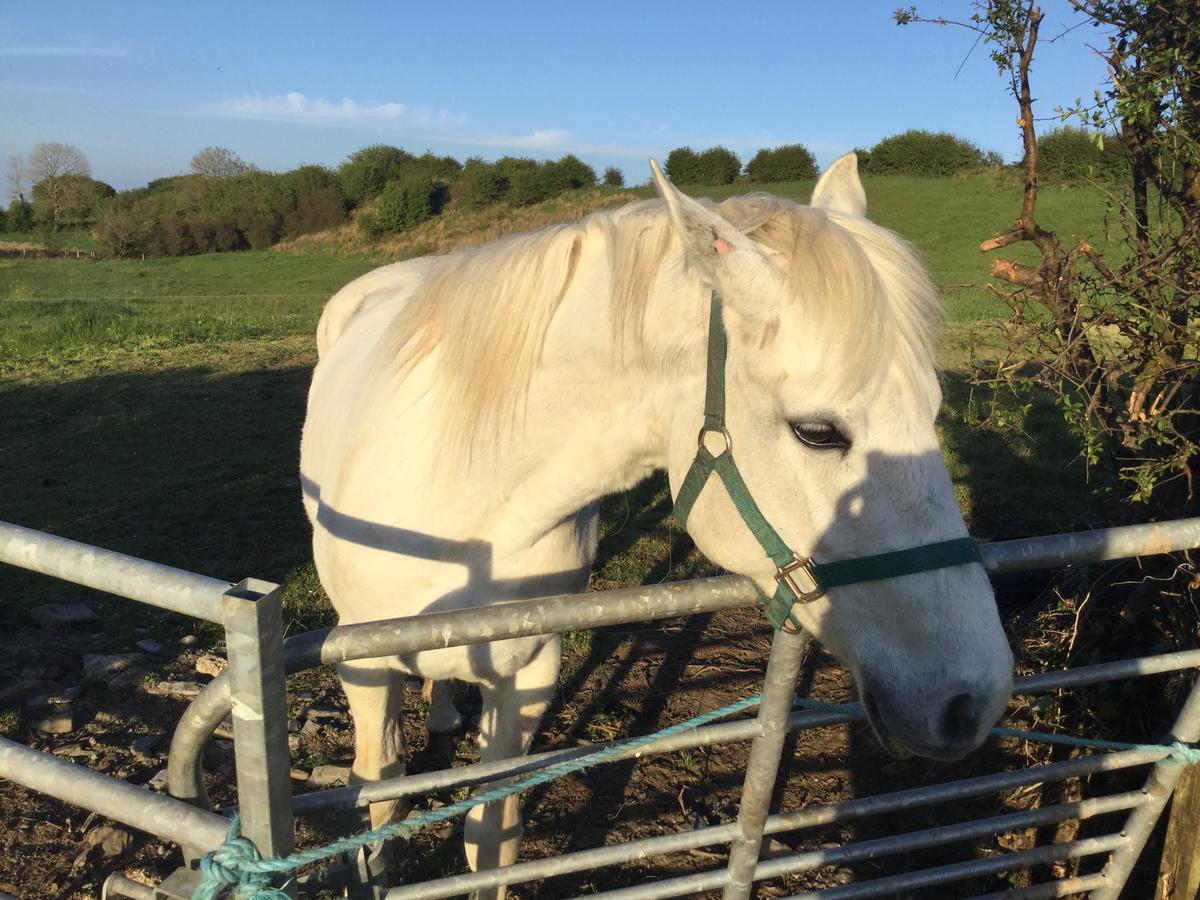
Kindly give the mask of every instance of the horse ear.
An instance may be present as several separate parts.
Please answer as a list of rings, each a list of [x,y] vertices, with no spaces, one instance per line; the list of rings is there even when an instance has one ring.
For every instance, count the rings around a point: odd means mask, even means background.
[[[820,177],[814,189],[810,203],[810,206],[862,217],[866,216],[867,206],[866,196],[858,174],[858,157],[853,151],[840,157],[832,163]]]
[[[753,241],[713,210],[681,192],[666,179],[656,160],[651,159],[649,163],[655,186],[666,203],[672,224],[682,243],[688,265],[715,287],[723,287],[725,282],[737,282],[760,275],[769,264],[762,252]]]

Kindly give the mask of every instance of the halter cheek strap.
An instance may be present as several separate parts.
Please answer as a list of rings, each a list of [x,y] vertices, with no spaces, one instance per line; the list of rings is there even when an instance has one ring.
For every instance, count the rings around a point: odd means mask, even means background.
[[[774,626],[795,634],[801,627],[793,612],[795,604],[811,602],[823,596],[828,589],[839,586],[888,579],[921,572],[982,562],[975,541],[969,537],[934,543],[886,553],[820,564],[793,551],[773,528],[755,502],[733,459],[733,441],[725,423],[725,375],[727,343],[718,293],[712,291],[708,345],[708,366],[704,422],[699,432],[697,454],[676,495],[674,510],[684,527],[696,501],[713,472],[718,475],[741,518],[776,567],[776,592],[769,598],[755,585],[767,616]],[[725,445],[715,456],[704,444],[708,434],[721,435]]]

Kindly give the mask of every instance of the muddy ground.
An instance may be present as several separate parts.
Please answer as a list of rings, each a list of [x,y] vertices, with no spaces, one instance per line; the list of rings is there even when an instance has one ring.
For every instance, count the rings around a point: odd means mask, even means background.
[[[164,769],[169,733],[196,684],[209,679],[195,670],[211,668],[214,635],[166,639],[156,654],[137,649],[141,628],[102,642],[91,622],[46,627],[20,619],[4,643],[21,651],[0,656],[0,686],[40,680],[46,689],[80,688],[70,703],[73,729],[53,736],[36,731],[36,710],[0,719],[6,736],[136,784],[149,784]],[[643,734],[759,691],[771,634],[757,610],[739,611],[581,634],[569,638],[562,684],[534,745],[544,749]],[[739,744],[607,766],[525,794],[524,860],[733,820],[748,745]],[[0,781],[0,890],[22,898],[93,898],[112,870],[151,883],[167,876],[180,861],[179,850],[18,787]],[[952,765],[888,758],[863,724],[816,729],[788,739],[787,775],[775,798],[776,809],[791,810],[1070,756],[1071,752],[993,740],[966,761]],[[1129,784],[1129,778],[1110,776],[1058,787],[1021,789],[1005,795],[780,836],[775,848],[811,849],[1107,792]],[[1013,850],[1075,835],[1075,824],[1027,831],[917,853],[888,856],[765,883],[758,896],[772,897]],[[340,690],[330,670],[297,675],[290,682],[292,712],[304,727],[293,739],[297,780],[321,765],[350,763],[352,735]],[[1096,710],[1137,708],[1149,721],[1180,685],[1160,677],[1139,688],[1121,685],[1016,706],[1009,720],[1020,726],[1082,730],[1097,727]],[[512,897],[555,898],[586,894],[722,865],[724,848],[715,847],[517,888]],[[1040,590],[1010,595],[1008,617],[1025,668],[1040,668],[1049,646],[1078,645],[1070,631],[1079,618],[1069,602],[1048,607]],[[407,849],[400,848],[390,872],[394,885],[463,870],[460,825],[446,822],[418,834]],[[851,699],[853,689],[845,670],[815,644],[804,667],[802,691],[827,702]],[[997,891],[1067,873],[1061,863],[1047,870],[1018,872],[920,893],[922,897],[957,897]],[[206,752],[211,791],[217,803],[231,802],[232,744],[218,738]],[[418,689],[408,694],[405,724],[414,771],[432,765],[421,723],[423,708]],[[98,651],[141,653],[123,669],[101,677],[81,674],[80,659]],[[330,816],[301,821],[302,846],[335,836]],[[1149,896],[1158,859],[1150,853],[1127,897]],[[469,724],[479,708],[478,692],[463,688],[460,702]],[[475,758],[470,730],[456,749],[458,764]],[[441,794],[417,805],[438,805],[452,798]],[[1132,727],[1128,713],[1121,713],[1118,727]]]

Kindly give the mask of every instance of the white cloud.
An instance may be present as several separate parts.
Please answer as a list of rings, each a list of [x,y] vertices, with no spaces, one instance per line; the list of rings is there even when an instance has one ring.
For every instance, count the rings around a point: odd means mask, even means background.
[[[74,42],[59,43],[51,42],[0,42],[0,56],[88,57],[115,58],[127,57],[128,52],[125,48],[96,43],[88,40]]]
[[[347,98],[335,103],[319,98],[311,99],[299,92],[267,96],[255,92],[214,104],[206,110],[213,114],[231,117],[320,124],[362,121],[377,122],[394,121],[406,116],[408,109],[404,104],[393,102],[366,104]]]
[[[329,126],[362,126],[394,129],[402,140],[439,142],[467,147],[522,151],[552,155],[575,153],[632,157],[646,157],[654,148],[579,141],[564,129],[548,128],[513,134],[471,128],[465,115],[419,107],[410,107],[400,102],[365,102],[343,97],[339,102],[309,97],[299,92],[272,95],[250,92],[240,96],[200,106],[194,112],[200,115]]]

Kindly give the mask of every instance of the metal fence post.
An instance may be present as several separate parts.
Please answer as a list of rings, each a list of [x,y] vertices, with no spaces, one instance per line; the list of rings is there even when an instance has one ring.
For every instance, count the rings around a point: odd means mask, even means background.
[[[762,733],[753,740],[747,765],[738,817],[738,836],[732,841],[728,869],[728,881],[722,900],[745,900],[749,897],[759,856],[770,803],[778,771],[797,679],[808,642],[806,633],[793,634],[780,630],[774,636],[757,718]]]
[[[248,578],[226,592],[223,601],[234,733],[238,797],[243,835],[253,841],[264,858],[288,855],[294,847],[294,826],[291,805],[290,763],[286,726],[287,718],[280,589],[276,584]]]
[[[1105,884],[1092,892],[1091,900],[1116,900],[1125,884],[1166,804],[1170,799],[1185,766],[1180,762],[1169,758],[1153,765],[1142,791],[1148,798],[1130,814],[1122,830],[1123,844],[1114,850],[1103,870]],[[1172,737],[1176,740],[1190,743],[1200,739],[1200,680],[1193,686],[1172,730]]]

